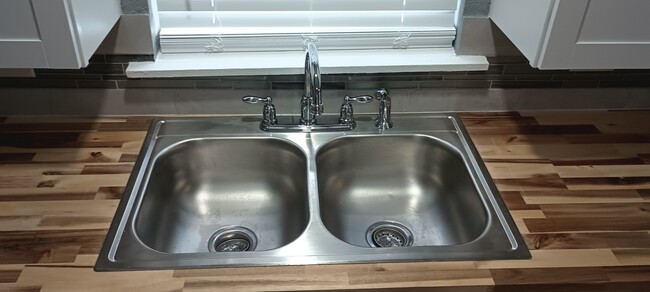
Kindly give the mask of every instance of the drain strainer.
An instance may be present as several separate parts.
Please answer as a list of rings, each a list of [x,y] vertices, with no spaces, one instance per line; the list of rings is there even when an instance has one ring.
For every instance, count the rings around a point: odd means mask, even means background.
[[[393,247],[405,247],[413,245],[413,236],[410,230],[405,226],[399,223],[391,221],[380,221],[370,226],[366,233],[366,237],[368,244],[372,247],[378,247],[382,248]]]
[[[251,251],[255,249],[257,244],[257,237],[250,229],[240,226],[229,226],[219,229],[216,233],[212,235],[208,242],[208,247],[211,252],[232,252]]]

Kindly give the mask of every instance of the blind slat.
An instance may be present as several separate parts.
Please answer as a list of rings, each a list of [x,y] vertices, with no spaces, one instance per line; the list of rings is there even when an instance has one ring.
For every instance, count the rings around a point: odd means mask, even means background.
[[[453,27],[455,11],[367,11],[359,12],[355,11],[319,12],[283,12],[222,12],[217,14],[210,12],[163,12],[159,14],[162,28],[210,27],[215,30],[236,31],[240,28],[257,28],[261,30],[275,29],[279,32],[287,28],[298,28],[306,30],[326,31],[326,28],[348,28],[355,31],[376,28],[390,28],[390,30],[408,30],[412,27],[417,28]]]
[[[212,11],[216,8],[220,11],[248,11],[252,10],[261,11],[294,11],[298,10],[307,11],[313,10],[318,11],[351,10],[351,11],[380,10],[456,10],[458,1],[456,0],[346,0],[275,0],[271,1],[267,0],[214,0],[214,7],[212,0],[158,0],[158,7],[159,11]]]
[[[230,37],[219,37],[219,45],[223,47],[223,52],[290,51],[304,48],[303,40],[300,35],[285,34],[287,35],[269,35],[252,38]],[[386,34],[367,35],[343,34],[330,34],[326,35],[318,35],[317,42],[319,49],[334,50],[356,50],[379,49],[393,49],[401,45],[395,42],[394,35]],[[215,52],[215,39],[204,34],[203,36],[185,36],[181,38],[167,37],[161,38],[161,48],[163,53],[198,53]],[[423,33],[412,36],[408,42],[409,48],[438,48],[449,47],[454,38],[454,35],[434,35]]]

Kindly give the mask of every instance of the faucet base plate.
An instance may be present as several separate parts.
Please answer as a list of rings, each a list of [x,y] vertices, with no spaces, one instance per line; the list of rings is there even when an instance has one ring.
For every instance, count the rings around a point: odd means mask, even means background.
[[[333,115],[324,115],[319,117],[318,122],[312,125],[301,125],[296,122],[301,117],[294,116],[278,117],[278,123],[273,125],[262,123],[260,125],[260,129],[267,132],[326,132],[349,131],[356,128],[356,123],[339,123],[339,116]]]

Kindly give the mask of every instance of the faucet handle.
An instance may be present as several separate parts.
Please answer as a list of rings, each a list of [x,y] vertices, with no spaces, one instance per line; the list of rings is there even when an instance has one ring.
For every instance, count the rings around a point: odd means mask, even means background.
[[[250,96],[246,96],[242,98],[243,102],[251,104],[256,104],[260,102],[267,103],[272,103],[272,101],[271,97],[267,96],[268,97]]]
[[[344,101],[345,103],[350,104],[354,101],[355,102],[357,102],[363,104],[371,102],[374,98],[373,96],[367,95],[363,95],[359,96],[352,96],[354,97],[349,96],[345,96]]]
[[[339,123],[343,124],[348,125],[352,128],[356,127],[356,121],[354,120],[352,102],[357,102],[363,104],[371,102],[373,100],[373,96],[367,95],[363,95],[359,96],[355,96],[353,97],[349,96],[345,96],[343,105],[342,105],[340,113]]]
[[[260,129],[265,130],[269,128],[269,126],[276,125],[278,121],[277,120],[276,111],[275,107],[272,102],[272,98],[269,96],[265,97],[251,96],[246,96],[242,98],[243,102],[251,104],[256,104],[262,102],[264,103],[263,112],[262,111],[263,118],[260,124]]]

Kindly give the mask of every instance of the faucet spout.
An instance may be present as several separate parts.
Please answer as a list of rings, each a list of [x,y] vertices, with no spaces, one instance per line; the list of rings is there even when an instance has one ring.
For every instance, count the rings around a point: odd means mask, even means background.
[[[316,123],[316,116],[323,114],[323,104],[321,92],[321,79],[318,54],[316,45],[313,43],[308,43],[307,45],[305,61],[305,91],[302,98],[301,109],[301,124],[306,125],[312,125]]]

